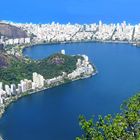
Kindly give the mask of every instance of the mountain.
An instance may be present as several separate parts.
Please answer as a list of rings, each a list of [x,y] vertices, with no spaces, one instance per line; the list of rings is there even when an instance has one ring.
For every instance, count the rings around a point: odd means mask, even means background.
[[[12,38],[26,38],[27,36],[26,32],[19,28],[15,26],[4,23],[0,23],[0,36],[2,36],[6,37],[10,39],[10,38],[14,39]]]

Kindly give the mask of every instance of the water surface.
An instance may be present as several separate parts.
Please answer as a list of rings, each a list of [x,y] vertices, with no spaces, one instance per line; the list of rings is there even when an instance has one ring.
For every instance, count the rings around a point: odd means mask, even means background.
[[[140,49],[126,44],[113,44],[91,43],[77,43],[75,44],[47,45],[43,45],[37,46],[30,48],[24,49],[24,54],[34,59],[41,59],[46,57],[63,49],[65,49],[67,54],[84,54],[88,55],[91,62],[95,64],[99,72],[98,74],[91,78],[74,82],[41,92],[21,99],[11,105],[7,110],[3,117],[0,121],[0,133],[5,140],[69,140],[73,140],[77,136],[81,134],[80,128],[78,124],[78,115],[83,114],[89,119],[93,114],[96,116],[100,114],[105,115],[109,113],[113,114],[119,112],[119,108],[122,101],[133,95],[135,93],[140,91]]]

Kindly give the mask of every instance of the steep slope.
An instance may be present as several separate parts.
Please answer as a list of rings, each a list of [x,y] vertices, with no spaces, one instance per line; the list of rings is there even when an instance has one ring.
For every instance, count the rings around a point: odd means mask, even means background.
[[[9,38],[23,38],[27,37],[27,36],[26,32],[19,28],[5,23],[0,23],[0,36],[3,36]]]

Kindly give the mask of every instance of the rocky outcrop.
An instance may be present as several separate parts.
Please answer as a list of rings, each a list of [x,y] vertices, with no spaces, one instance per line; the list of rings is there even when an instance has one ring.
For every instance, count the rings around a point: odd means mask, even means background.
[[[26,38],[27,36],[26,32],[19,28],[12,25],[11,25],[4,23],[0,23],[0,36],[2,36],[6,37],[10,39],[10,38],[14,39],[15,38]]]
[[[11,62],[12,61],[16,59],[17,58],[11,55],[9,55],[2,50],[0,50],[0,68],[5,68],[9,66]]]

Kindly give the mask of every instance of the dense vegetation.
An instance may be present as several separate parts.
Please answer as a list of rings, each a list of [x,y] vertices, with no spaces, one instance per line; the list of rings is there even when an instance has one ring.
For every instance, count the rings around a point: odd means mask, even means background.
[[[84,116],[80,116],[80,125],[84,133],[81,138],[76,138],[76,140],[140,140],[140,93],[132,97],[121,105],[121,113],[117,114],[114,118],[112,115],[108,115],[104,117],[100,116],[99,115],[98,120],[96,123],[93,119],[93,118],[89,120],[86,120]]]
[[[70,73],[76,68],[76,64],[77,60],[80,56],[70,56],[57,53],[45,59],[38,61],[27,60],[21,59],[22,60],[12,59],[7,67],[1,67],[0,70],[0,81],[5,82],[3,83],[8,84],[14,83],[16,84],[20,82],[20,80],[25,79],[32,79],[32,73],[35,72],[36,72],[42,75],[47,79],[48,78],[52,78],[57,76],[62,75],[62,72]]]

